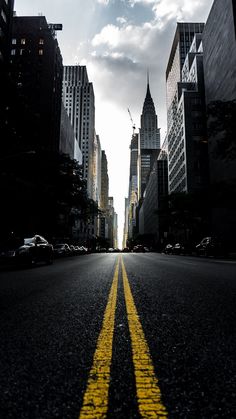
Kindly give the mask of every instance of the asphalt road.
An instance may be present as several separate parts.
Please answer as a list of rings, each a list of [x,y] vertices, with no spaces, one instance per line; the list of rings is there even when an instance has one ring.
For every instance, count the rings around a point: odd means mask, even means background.
[[[236,307],[236,262],[148,253],[144,254],[94,254],[60,260],[49,266],[0,272],[0,419],[33,419],[120,418],[124,419],[143,418],[186,418],[191,419],[236,418]]]

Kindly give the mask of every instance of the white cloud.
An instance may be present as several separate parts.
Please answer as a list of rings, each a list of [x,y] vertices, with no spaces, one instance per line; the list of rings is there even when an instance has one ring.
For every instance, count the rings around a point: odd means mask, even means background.
[[[108,5],[109,4],[109,0],[97,0],[97,1],[99,4]]]
[[[127,19],[123,17],[118,17],[117,16],[116,21],[121,24],[125,24],[127,21]]]

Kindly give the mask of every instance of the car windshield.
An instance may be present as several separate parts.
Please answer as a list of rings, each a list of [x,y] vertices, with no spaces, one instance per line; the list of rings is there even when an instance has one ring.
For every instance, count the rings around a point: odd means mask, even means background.
[[[25,246],[26,245],[30,245],[34,244],[34,238],[25,238],[24,241]]]

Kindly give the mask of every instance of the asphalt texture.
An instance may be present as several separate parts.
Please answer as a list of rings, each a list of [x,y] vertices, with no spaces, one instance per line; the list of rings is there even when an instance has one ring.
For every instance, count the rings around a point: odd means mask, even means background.
[[[53,265],[0,271],[0,419],[75,419],[79,417],[90,371],[113,279],[118,254],[93,254],[58,260]],[[170,418],[207,419],[223,418],[232,419],[236,418],[236,270],[236,262],[201,258],[146,253],[146,254],[122,254],[133,297],[149,349],[164,404]],[[134,419],[143,417],[139,413],[128,322],[120,268],[115,318],[107,418]]]

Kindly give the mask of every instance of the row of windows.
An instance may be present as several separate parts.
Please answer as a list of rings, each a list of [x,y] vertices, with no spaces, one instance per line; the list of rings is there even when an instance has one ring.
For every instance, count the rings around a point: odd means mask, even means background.
[[[21,45],[26,45],[27,41],[26,38],[21,38],[19,41]],[[40,38],[38,42],[39,45],[44,45],[44,39],[42,38]],[[17,39],[15,38],[12,39],[12,44],[15,45],[17,44]]]
[[[32,51],[24,49],[19,49],[19,55],[23,55],[28,54]],[[11,55],[14,56],[15,56],[18,50],[14,49],[11,50]],[[38,51],[38,55],[42,56],[44,52],[43,49],[39,49]]]

